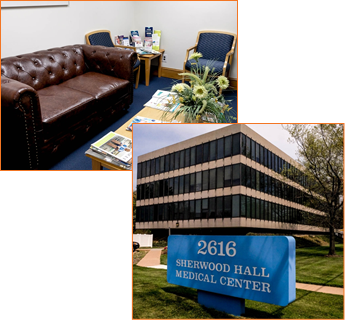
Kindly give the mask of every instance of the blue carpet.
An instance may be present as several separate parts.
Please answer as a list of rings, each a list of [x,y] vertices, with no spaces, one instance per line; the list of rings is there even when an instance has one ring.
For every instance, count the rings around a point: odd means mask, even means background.
[[[115,131],[136,114],[143,108],[143,104],[150,100],[153,94],[158,90],[169,90],[176,80],[162,77],[161,78],[155,77],[151,77],[149,86],[147,88],[142,80],[137,89],[133,89],[134,93],[133,102],[126,114],[107,128],[104,130],[70,154],[50,168],[50,170],[91,170],[91,159],[85,156],[85,152],[89,149],[90,145],[111,131]],[[227,100],[232,100],[231,105],[232,109],[230,113],[235,117],[237,116],[237,91],[227,91],[223,93]]]

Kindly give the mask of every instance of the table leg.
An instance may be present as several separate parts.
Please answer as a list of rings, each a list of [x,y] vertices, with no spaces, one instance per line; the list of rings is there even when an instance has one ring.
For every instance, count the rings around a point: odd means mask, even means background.
[[[163,53],[161,53],[159,58],[158,67],[158,76],[160,79],[162,72],[162,61]]]
[[[149,86],[150,77],[151,61],[152,60],[149,59],[145,60],[145,81],[146,86]]]
[[[92,170],[102,170],[102,166],[100,162],[97,161],[92,159]]]

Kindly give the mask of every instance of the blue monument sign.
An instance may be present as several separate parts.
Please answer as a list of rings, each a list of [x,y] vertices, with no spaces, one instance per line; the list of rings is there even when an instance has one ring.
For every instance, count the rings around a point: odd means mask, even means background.
[[[295,265],[295,238],[285,236],[185,236],[176,235],[168,237],[168,256],[167,279],[169,283],[198,289],[198,302],[207,306],[238,315],[244,313],[244,300],[246,299],[284,306],[295,300],[296,294],[295,284],[296,280]]]

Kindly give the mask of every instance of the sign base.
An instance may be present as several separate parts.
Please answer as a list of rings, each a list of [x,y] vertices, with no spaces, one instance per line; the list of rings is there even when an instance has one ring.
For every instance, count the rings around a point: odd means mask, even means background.
[[[221,311],[238,316],[240,316],[245,313],[245,299],[233,297],[201,290],[198,290],[198,303],[208,308],[213,308],[219,311]]]

